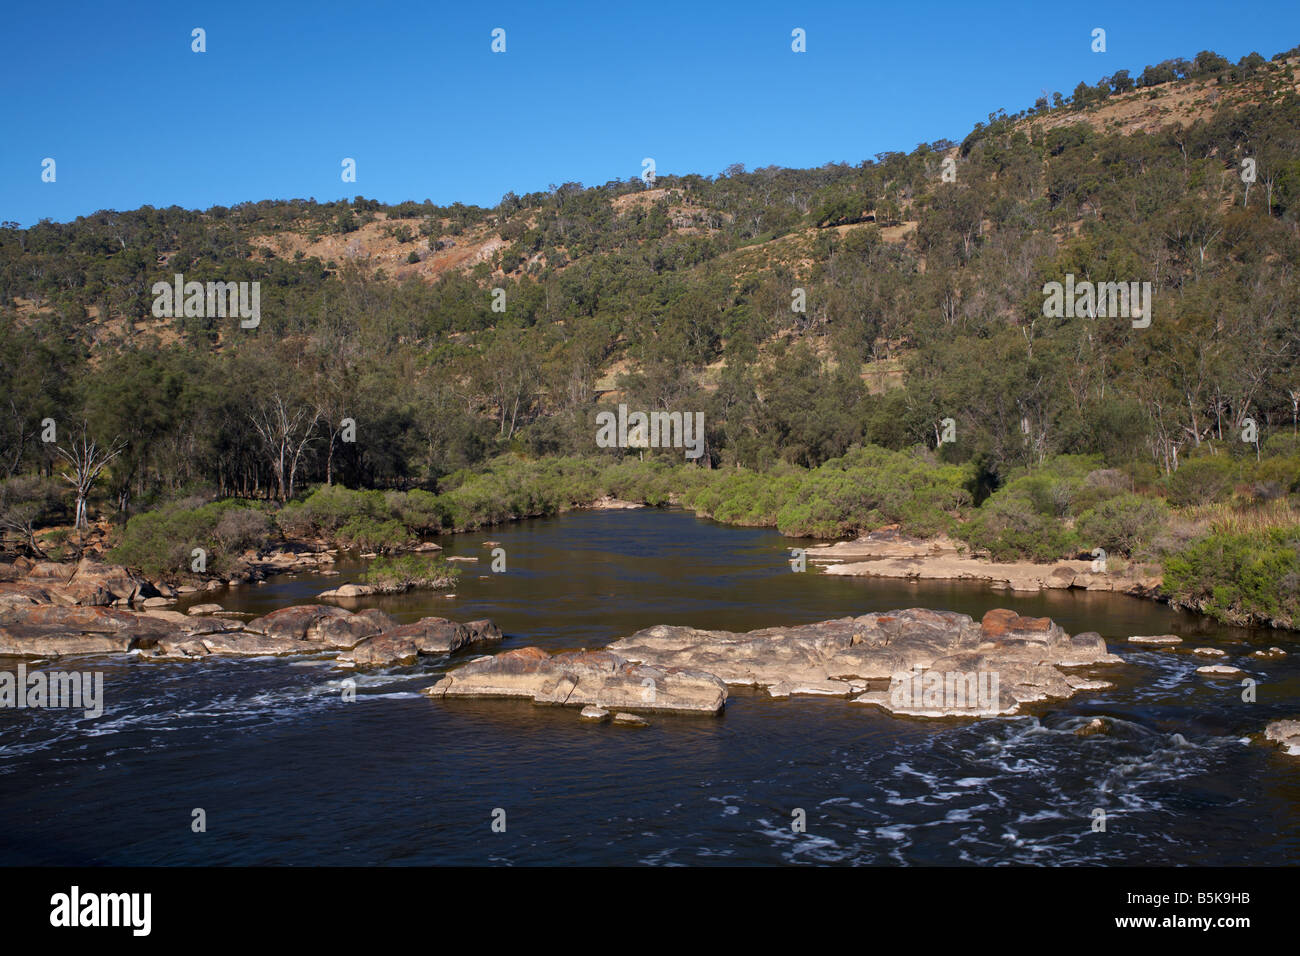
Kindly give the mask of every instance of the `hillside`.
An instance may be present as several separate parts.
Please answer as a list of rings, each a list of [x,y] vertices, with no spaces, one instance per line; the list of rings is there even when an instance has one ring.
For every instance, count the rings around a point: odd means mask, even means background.
[[[659,409],[698,407],[708,412],[711,464],[819,463],[864,440],[899,449],[920,444],[998,475],[1058,453],[1097,454],[1163,471],[1252,418],[1266,439],[1294,422],[1296,218],[1300,210],[1297,54],[1228,62],[1209,52],[1113,76],[1010,115],[998,110],[963,139],[816,169],[730,168],[720,176],[674,175],[505,196],[495,208],[419,203],[261,201],[197,212],[173,208],[97,213],[72,223],[0,228],[1,376],[11,401],[3,433],[12,466],[42,459],[32,426],[51,407],[142,448],[129,480],[138,495],[200,479],[227,488],[263,487],[265,461],[220,393],[231,388],[317,408],[323,421],[352,411],[372,442],[341,448],[334,435],[311,443],[303,471],[383,484],[430,481],[506,447],[535,454],[589,452],[593,401],[620,399]],[[1142,336],[1120,325],[1044,321],[1041,288],[1069,272],[1083,279],[1153,282],[1158,321]],[[192,281],[259,281],[262,319],[254,332],[221,317],[154,317],[152,285],[179,272]],[[938,421],[955,420],[961,442],[937,443]],[[170,452],[140,437],[181,430]],[[1258,180],[1246,191],[1238,164],[1255,160]]]

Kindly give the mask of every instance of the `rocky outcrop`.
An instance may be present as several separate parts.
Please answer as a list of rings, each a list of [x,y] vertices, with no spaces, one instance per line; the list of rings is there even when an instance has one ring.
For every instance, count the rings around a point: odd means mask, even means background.
[[[47,561],[34,562],[23,577],[0,588],[0,592],[14,593],[23,586],[35,588],[44,593],[44,602],[66,606],[107,606],[139,603],[162,596],[154,585],[125,567],[106,564],[91,558],[84,558],[74,565]]]
[[[97,606],[33,605],[0,605],[0,655],[39,657],[135,652],[151,658],[188,658],[215,655],[248,656],[310,654],[341,651],[340,662],[391,663],[406,659],[407,646],[415,649],[412,655],[450,652],[475,641],[501,641],[501,630],[488,620],[459,624],[435,617],[403,627],[379,609],[368,609],[357,614],[331,606],[315,605],[284,608],[245,623],[233,617],[213,614],[192,615],[166,610],[135,611]]]
[[[84,607],[45,605],[31,608],[10,608],[0,612],[0,655],[35,657],[56,657],[85,654],[120,653],[128,651],[139,643],[151,644],[175,634],[173,625],[149,616],[119,609],[99,606]]]
[[[448,674],[424,692],[436,699],[452,697],[486,697],[525,698],[539,704],[597,707],[606,710],[657,711],[714,714],[721,712],[727,697],[726,685],[718,677],[695,669],[634,664],[610,651],[563,652],[551,655],[537,647],[527,647],[470,662]]]
[[[1300,720],[1282,720],[1268,724],[1265,731],[1265,738],[1281,746],[1288,755],[1300,756]]]
[[[951,612],[911,609],[791,627],[776,627],[741,633],[659,625],[610,644],[609,651],[635,663],[714,674],[727,684],[763,687],[778,695],[798,693],[837,694],[899,714],[922,716],[982,716],[1013,712],[1027,702],[1068,697],[1079,691],[1110,686],[1103,682],[1069,674],[1064,669],[1122,662],[1095,632],[1070,636],[1047,618],[1023,618],[1008,610],[991,610],[978,625],[968,616]]]
[[[1156,598],[1162,579],[1158,573],[1146,573],[1138,566],[1131,566],[1118,573],[1095,570],[1091,560],[1062,560],[1049,565],[1030,562],[997,562],[976,557],[956,542],[944,536],[928,539],[913,538],[902,534],[895,525],[871,532],[857,540],[806,549],[807,560],[826,565],[827,574],[879,577],[914,580],[969,580],[983,582],[995,588],[1023,591],[1072,588],[1107,591]]]
[[[449,654],[470,643],[487,642],[498,642],[503,638],[500,630],[492,621],[480,620],[462,624],[439,617],[427,617],[413,623],[394,627],[362,641],[349,650],[340,654],[338,660],[361,666],[385,665],[414,662],[420,655]]]

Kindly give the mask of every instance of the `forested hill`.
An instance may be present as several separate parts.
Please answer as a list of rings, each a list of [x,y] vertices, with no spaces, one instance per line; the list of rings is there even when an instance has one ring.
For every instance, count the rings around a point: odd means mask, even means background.
[[[0,477],[51,466],[39,424],[48,417],[127,448],[111,475],[120,502],[204,486],[226,493],[271,488],[271,464],[251,420],[305,429],[298,480],[384,486],[425,485],[508,450],[534,455],[594,453],[594,412],[604,403],[705,413],[708,466],[818,465],[857,444],[932,448],[946,461],[975,461],[989,482],[1057,454],[1084,453],[1158,477],[1208,447],[1257,456],[1236,437],[1248,419],[1259,427],[1259,447],[1293,432],[1300,412],[1300,240],[1300,47],[1267,60],[1254,53],[1235,65],[1210,52],[1116,74],[977,125],[960,143],[943,140],[853,164],[638,178],[504,196],[496,207],[267,200],[197,212],[174,208],[97,213],[70,223],[0,228]],[[155,318],[153,286],[180,273],[189,281],[260,281],[261,323],[248,329],[231,317]],[[1080,282],[1151,282],[1154,298],[1148,328],[1117,318],[1044,318],[1043,286],[1070,275]],[[340,441],[342,419],[356,420],[356,442]],[[956,439],[941,443],[946,418]]]

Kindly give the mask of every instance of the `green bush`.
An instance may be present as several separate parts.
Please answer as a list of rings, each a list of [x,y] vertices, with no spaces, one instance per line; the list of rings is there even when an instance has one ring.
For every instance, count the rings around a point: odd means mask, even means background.
[[[1086,549],[1100,547],[1109,552],[1130,555],[1149,542],[1161,530],[1168,518],[1168,511],[1161,501],[1126,492],[1104,501],[1080,516],[1076,528],[1081,542]]]
[[[999,492],[989,498],[970,521],[958,529],[958,535],[975,549],[988,552],[994,560],[1004,561],[1024,559],[1043,562],[1058,560],[1078,550],[1077,538],[1061,521],[1038,510],[1028,495]]]
[[[1164,481],[1169,502],[1177,507],[1209,504],[1224,499],[1231,490],[1234,473],[1233,463],[1225,455],[1187,460]]]
[[[1184,551],[1165,557],[1163,589],[1173,604],[1207,613],[1224,622],[1238,624],[1266,624],[1294,628],[1300,625],[1300,527],[1274,529],[1262,534],[1213,534],[1194,541]]]
[[[394,519],[378,519],[364,514],[350,518],[339,530],[337,536],[339,542],[345,546],[365,552],[383,552],[397,550],[414,542],[416,536],[400,522]]]
[[[257,513],[238,500],[230,499],[188,508],[188,502],[179,502],[157,510],[132,516],[121,531],[119,543],[109,553],[111,560],[141,570],[150,575],[185,574],[192,572],[192,549],[201,548],[207,553],[205,564],[207,572],[220,574],[230,570],[241,552],[249,547],[261,547],[269,537],[269,523],[249,516],[249,512]]]
[[[459,569],[453,568],[440,555],[408,554],[394,557],[382,557],[372,560],[363,577],[366,582],[382,587],[403,588],[414,587],[445,588],[453,586],[461,573]]]

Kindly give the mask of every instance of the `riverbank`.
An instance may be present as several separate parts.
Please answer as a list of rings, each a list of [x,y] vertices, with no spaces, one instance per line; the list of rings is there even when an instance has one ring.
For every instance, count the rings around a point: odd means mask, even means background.
[[[927,539],[911,537],[893,527],[874,531],[857,539],[804,549],[807,560],[822,566],[828,574],[915,580],[958,580],[982,582],[993,588],[1029,592],[1050,589],[1079,589],[1127,594],[1132,596],[1157,599],[1161,597],[1162,577],[1158,570],[1124,562],[1121,570],[1103,570],[1098,561],[1068,560],[1046,563],[1028,561],[1000,562],[971,555],[969,548],[943,535]]]

